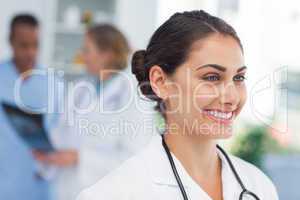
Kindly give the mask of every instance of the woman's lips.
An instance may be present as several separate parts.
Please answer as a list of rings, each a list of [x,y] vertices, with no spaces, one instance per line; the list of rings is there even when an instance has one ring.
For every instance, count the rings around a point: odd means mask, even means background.
[[[202,113],[210,119],[218,123],[225,124],[223,125],[228,125],[232,123],[235,116],[235,111],[224,111],[212,109],[204,109]]]

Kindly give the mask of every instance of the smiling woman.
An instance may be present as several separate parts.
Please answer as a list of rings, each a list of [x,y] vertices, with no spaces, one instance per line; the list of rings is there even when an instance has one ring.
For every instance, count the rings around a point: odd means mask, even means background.
[[[137,51],[134,55],[132,61],[132,70],[139,82],[140,89],[145,96],[157,102],[156,109],[165,117],[166,129],[162,137],[156,136],[148,147],[142,152],[126,162],[117,170],[109,175],[92,187],[81,194],[79,200],[92,200],[100,198],[113,199],[176,199],[233,200],[244,199],[277,200],[278,196],[275,188],[271,181],[259,170],[252,165],[233,156],[229,156],[221,147],[217,145],[216,139],[227,138],[233,134],[232,126],[235,119],[242,109],[247,98],[245,81],[246,71],[242,45],[234,29],[224,21],[203,11],[193,11],[189,12],[176,13],[162,25],[158,29],[151,38],[146,50]]]

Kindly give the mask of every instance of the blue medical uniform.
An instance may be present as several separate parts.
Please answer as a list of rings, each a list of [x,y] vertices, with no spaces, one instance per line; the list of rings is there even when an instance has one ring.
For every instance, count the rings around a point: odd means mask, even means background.
[[[50,194],[49,183],[38,175],[37,164],[32,155],[31,151],[21,139],[17,135],[14,129],[10,125],[6,115],[3,110],[2,106],[0,106],[0,199],[3,200],[48,200]],[[20,97],[22,101],[26,106],[26,108],[42,108],[43,106],[47,106],[48,96],[47,89],[48,87],[47,76],[38,76],[36,75],[24,80],[21,87]],[[20,75],[17,70],[13,62],[10,60],[0,64],[0,100],[8,103],[15,104],[16,102],[14,91],[15,84]]]

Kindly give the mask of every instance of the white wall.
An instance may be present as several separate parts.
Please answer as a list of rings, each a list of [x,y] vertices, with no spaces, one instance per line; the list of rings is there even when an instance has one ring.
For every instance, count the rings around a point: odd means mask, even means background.
[[[118,26],[124,31],[133,47],[133,49],[138,49],[145,48],[151,36],[159,25],[160,25],[172,15],[176,12],[186,11],[189,10],[204,9],[210,12],[214,13],[216,10],[216,6],[217,0],[150,0],[118,0],[117,11],[117,16],[116,21]]]
[[[165,21],[172,15],[177,12],[181,12],[185,11],[194,10],[204,9],[210,12],[214,12],[215,2],[218,0],[162,0],[158,1],[158,11],[157,26],[161,24]]]
[[[116,12],[117,13],[116,20],[117,24],[120,28],[127,36],[133,49],[143,49],[147,46],[148,41],[155,30],[155,27],[157,19],[157,6],[158,0],[118,0]]]

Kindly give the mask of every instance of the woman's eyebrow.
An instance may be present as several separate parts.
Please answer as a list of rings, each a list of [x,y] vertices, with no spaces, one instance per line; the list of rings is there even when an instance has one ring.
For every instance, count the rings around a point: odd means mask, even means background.
[[[207,64],[203,65],[197,68],[196,70],[197,70],[208,67],[214,68],[220,71],[224,72],[226,71],[226,67],[216,64]],[[238,70],[237,68],[237,72],[243,71],[243,70],[248,68],[245,66],[240,67]]]
[[[226,71],[226,67],[220,66],[222,65],[214,64],[206,64],[204,65],[203,65],[197,68],[196,70],[199,70],[200,69],[209,67],[214,68],[220,71],[225,72]]]
[[[237,71],[238,72],[248,69],[247,68],[246,66],[244,66],[240,67]]]

